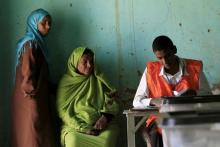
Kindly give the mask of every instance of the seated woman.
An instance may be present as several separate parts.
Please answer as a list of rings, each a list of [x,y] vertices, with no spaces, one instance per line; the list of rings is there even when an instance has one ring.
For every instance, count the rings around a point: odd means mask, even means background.
[[[57,106],[59,115],[63,122],[61,133],[61,142],[62,146],[69,147],[112,147],[116,146],[116,144],[118,133],[118,127],[114,118],[117,114],[119,110],[119,104],[114,100],[116,92],[106,80],[103,76],[103,74],[98,73],[94,64],[95,55],[91,50],[87,48],[79,47],[74,50],[68,59],[67,72],[62,78],[60,82],[58,87],[57,100]]]

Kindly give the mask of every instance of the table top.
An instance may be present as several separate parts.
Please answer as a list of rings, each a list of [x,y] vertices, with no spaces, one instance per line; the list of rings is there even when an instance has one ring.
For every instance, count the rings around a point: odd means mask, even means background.
[[[151,108],[147,109],[149,108],[141,109],[134,109],[132,108],[128,110],[124,110],[123,113],[123,114],[130,115],[138,116],[142,116],[146,115],[147,112],[151,112],[150,113],[154,112],[158,112],[158,108],[154,108],[154,109]]]

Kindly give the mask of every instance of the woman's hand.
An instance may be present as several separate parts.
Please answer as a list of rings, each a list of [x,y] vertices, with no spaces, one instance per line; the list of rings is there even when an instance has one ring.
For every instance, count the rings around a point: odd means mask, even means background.
[[[92,130],[88,130],[86,133],[86,134],[91,135],[98,136],[100,132],[99,130],[95,129],[90,129]]]
[[[105,129],[107,126],[107,119],[103,114],[96,122],[94,126],[94,129],[101,130]]]
[[[111,98],[112,98],[116,99],[119,98],[119,93],[116,91],[112,92],[111,92],[107,95]]]

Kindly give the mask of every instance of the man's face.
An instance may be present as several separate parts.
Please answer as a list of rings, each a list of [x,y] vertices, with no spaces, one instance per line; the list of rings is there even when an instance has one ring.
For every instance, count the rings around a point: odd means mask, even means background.
[[[80,74],[88,76],[89,75],[92,73],[94,65],[93,61],[93,57],[89,54],[84,54],[79,61],[77,67],[77,69]]]
[[[171,50],[156,50],[158,51],[154,51],[154,53],[157,58],[166,69],[170,69],[174,67],[178,62],[177,63],[176,57],[173,51]]]

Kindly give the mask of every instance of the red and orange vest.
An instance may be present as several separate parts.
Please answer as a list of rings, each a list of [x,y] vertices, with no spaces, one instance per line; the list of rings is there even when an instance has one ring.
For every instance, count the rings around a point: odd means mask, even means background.
[[[148,98],[149,97],[152,98],[156,98],[164,96],[174,96],[173,93],[173,91],[175,91],[179,92],[185,89],[189,89],[197,91],[199,88],[199,77],[201,72],[202,66],[202,62],[197,60],[188,59],[184,59],[185,63],[184,64],[183,70],[186,70],[186,75],[183,71],[183,75],[181,80],[175,85],[170,85],[164,78],[164,77],[159,75],[161,70],[161,64],[159,61],[153,62],[148,62],[147,65],[147,74],[146,79],[147,77],[147,83],[149,94]]]
[[[183,70],[186,70],[186,75],[184,71],[181,79],[176,85],[172,85],[168,83],[164,77],[160,75],[161,68],[161,64],[159,61],[153,62],[148,62],[147,65],[147,73],[146,77],[147,79],[147,83],[149,94],[150,95],[147,97],[153,98],[159,98],[165,96],[174,96],[173,93],[173,91],[175,91],[179,92],[185,89],[189,89],[197,91],[199,88],[199,78],[202,68],[202,62],[197,60],[188,59],[184,59],[184,65]],[[152,115],[149,116],[146,122],[146,127],[148,127],[152,122],[156,120],[156,116],[152,114]],[[158,127],[157,131],[160,133],[161,133],[161,131]]]

